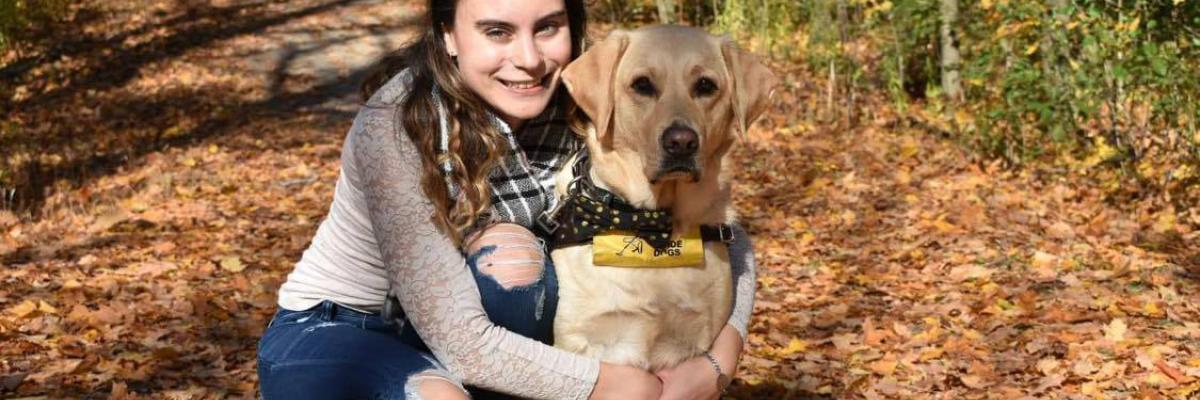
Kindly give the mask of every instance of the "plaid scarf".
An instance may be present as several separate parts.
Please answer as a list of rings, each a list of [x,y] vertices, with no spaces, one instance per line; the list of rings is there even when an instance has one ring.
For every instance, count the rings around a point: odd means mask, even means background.
[[[526,122],[519,133],[514,134],[508,124],[489,112],[492,123],[506,140],[509,152],[489,177],[492,194],[492,203],[489,215],[482,216],[476,226],[494,222],[510,222],[534,229],[537,218],[556,204],[555,185],[555,176],[574,153],[584,146],[583,142],[570,131],[566,114],[568,96],[565,91],[560,89],[551,100],[546,110],[533,119]],[[440,94],[435,86],[434,95],[440,122],[439,151],[443,154],[448,153],[449,133],[449,121],[440,99]],[[442,164],[451,198],[458,198],[461,190],[450,180],[451,166],[448,161]]]

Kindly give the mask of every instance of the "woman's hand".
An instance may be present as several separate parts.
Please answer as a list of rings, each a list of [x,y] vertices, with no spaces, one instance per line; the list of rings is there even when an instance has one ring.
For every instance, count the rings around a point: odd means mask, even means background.
[[[597,383],[590,396],[589,400],[623,400],[627,399],[632,400],[644,399],[649,400],[658,399],[663,389],[662,382],[655,375],[636,367],[612,364],[602,362]]]
[[[657,376],[663,381],[663,388],[660,400],[711,400],[718,399],[721,393],[718,387],[718,375],[706,356],[699,356],[687,360],[676,366],[656,372]]]
[[[707,400],[718,399],[722,393],[718,385],[718,373],[708,358],[702,355],[687,360],[677,366],[655,372],[662,381],[663,385],[661,400],[679,400],[702,399]],[[723,373],[732,377],[735,370],[742,348],[742,341],[736,329],[726,324],[711,347],[710,353],[719,365]]]

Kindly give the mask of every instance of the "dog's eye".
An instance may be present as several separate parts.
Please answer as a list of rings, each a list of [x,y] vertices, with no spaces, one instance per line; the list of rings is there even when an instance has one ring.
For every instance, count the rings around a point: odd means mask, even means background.
[[[695,97],[702,97],[711,95],[717,91],[718,89],[717,85],[711,79],[707,78],[700,78],[694,85],[693,89],[693,93]]]
[[[649,78],[643,76],[635,79],[631,85],[632,89],[639,94],[644,96],[651,97],[655,96],[658,93],[656,88]]]

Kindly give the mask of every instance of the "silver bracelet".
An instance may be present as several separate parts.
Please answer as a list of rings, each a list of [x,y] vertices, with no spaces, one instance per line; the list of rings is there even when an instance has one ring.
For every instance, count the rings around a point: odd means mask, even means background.
[[[723,372],[719,364],[715,358],[711,353],[706,351],[703,354],[711,364],[718,375],[717,386],[718,392],[724,394],[731,383],[732,379],[729,375]]]
[[[718,375],[723,375],[724,373],[721,368],[714,356],[712,356],[710,352],[706,351],[703,354],[708,360]]]

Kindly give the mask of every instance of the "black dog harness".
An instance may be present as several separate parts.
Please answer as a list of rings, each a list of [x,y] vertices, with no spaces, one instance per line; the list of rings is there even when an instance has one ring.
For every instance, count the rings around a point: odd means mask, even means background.
[[[573,178],[568,188],[567,196],[553,208],[539,216],[536,224],[545,236],[551,238],[551,248],[558,248],[583,243],[591,243],[595,235],[614,230],[628,231],[656,249],[663,249],[670,246],[672,229],[672,214],[666,210],[642,210],[628,203],[612,192],[595,186],[590,177],[590,160],[584,148],[572,169]],[[735,238],[729,224],[701,225],[700,232],[702,241],[717,241],[729,244]]]

